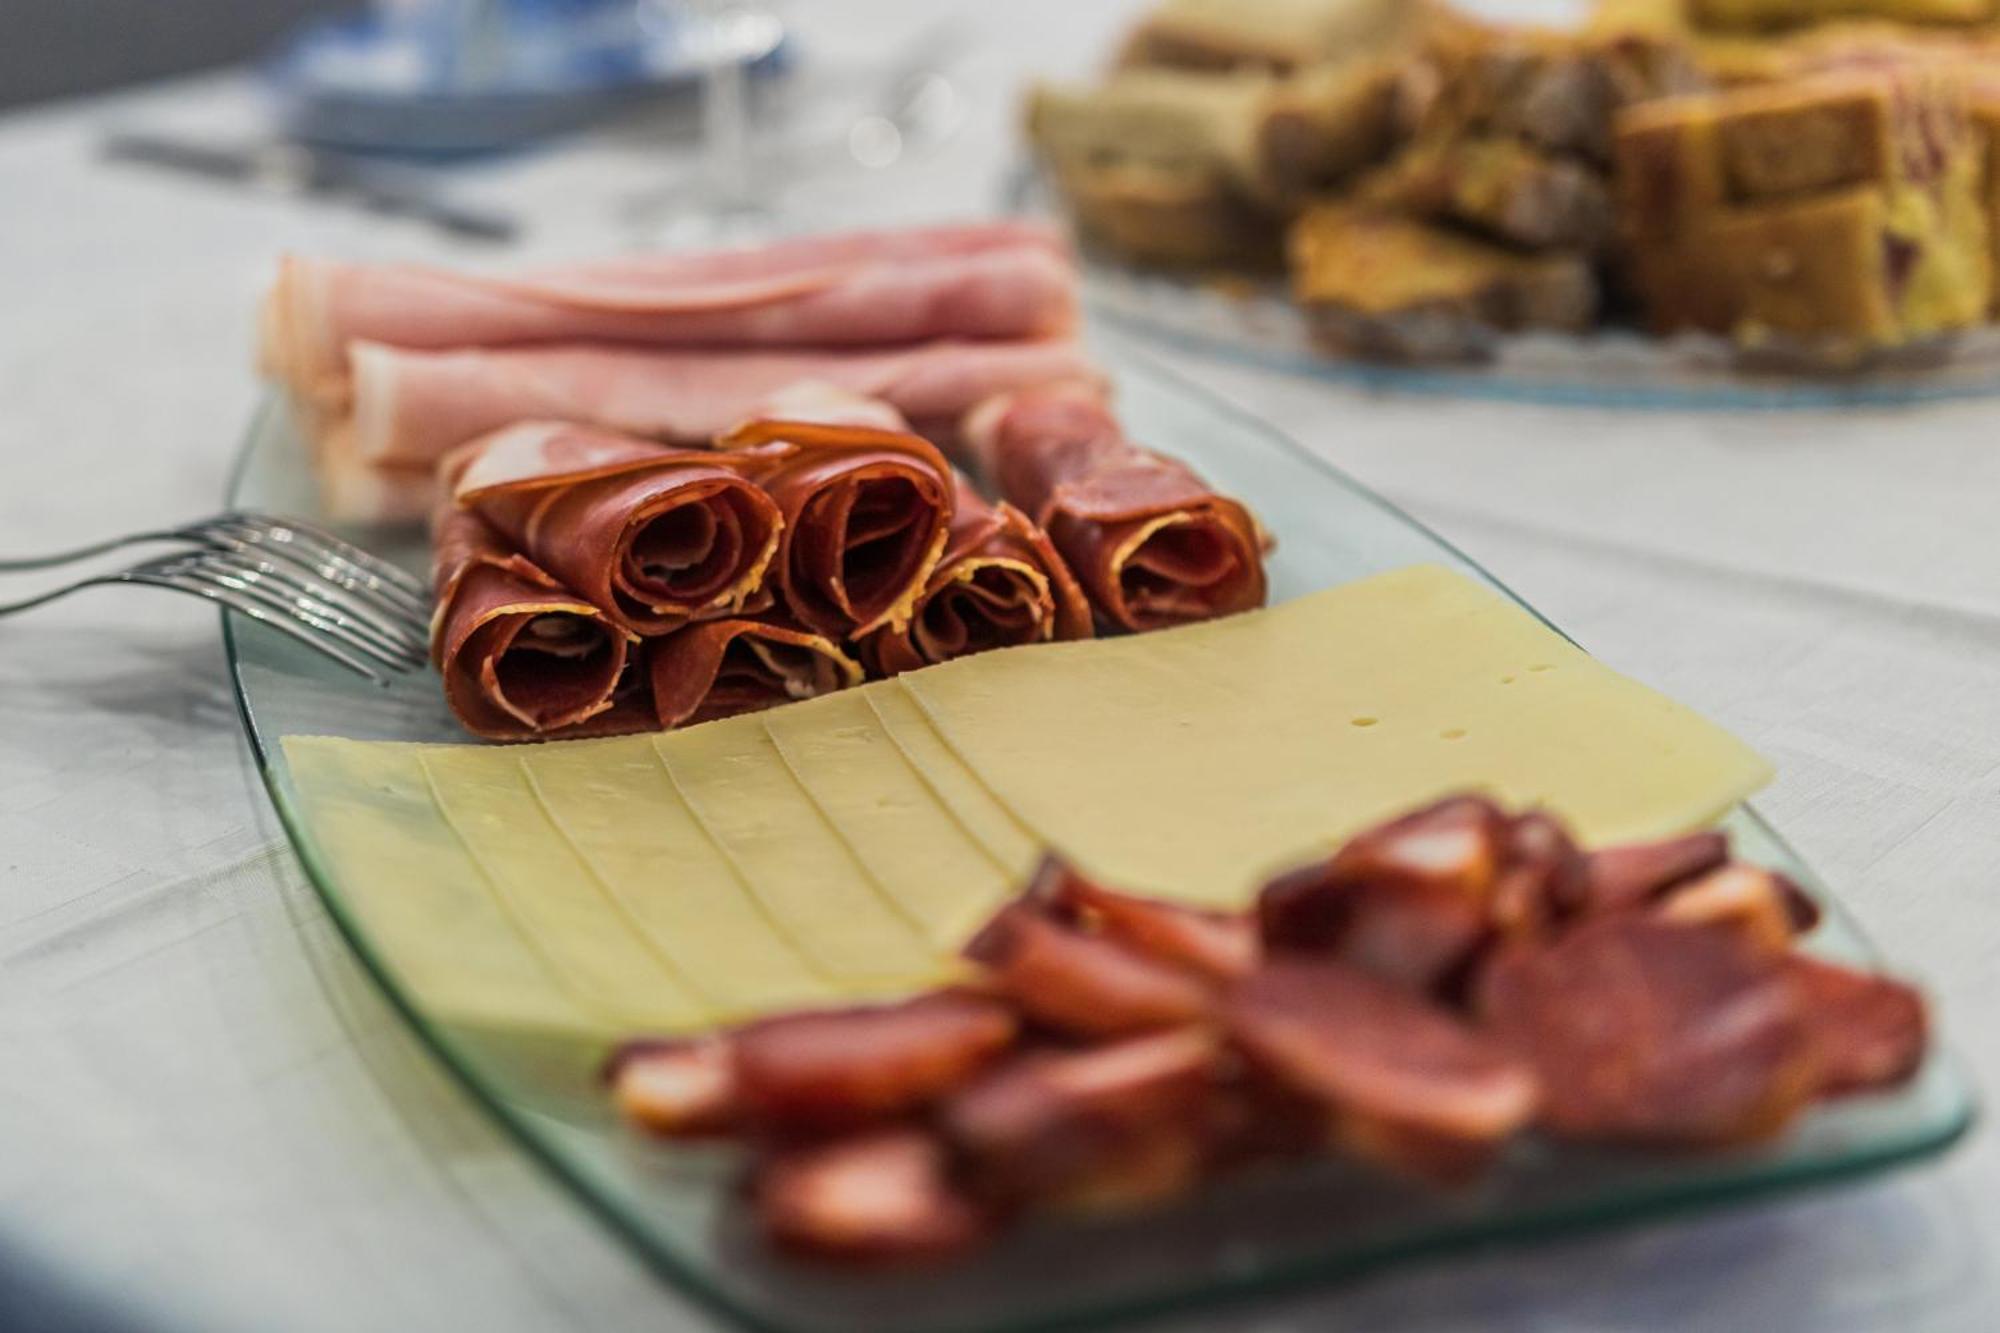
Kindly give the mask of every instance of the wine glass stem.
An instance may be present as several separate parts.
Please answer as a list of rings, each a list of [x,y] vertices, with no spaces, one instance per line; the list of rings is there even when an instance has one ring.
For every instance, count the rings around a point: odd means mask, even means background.
[[[738,212],[754,209],[757,203],[753,168],[748,75],[744,62],[738,57],[734,23],[738,10],[729,0],[707,0],[701,6],[708,29],[708,52],[704,61],[701,92],[701,121],[705,172],[714,205],[719,211]]]

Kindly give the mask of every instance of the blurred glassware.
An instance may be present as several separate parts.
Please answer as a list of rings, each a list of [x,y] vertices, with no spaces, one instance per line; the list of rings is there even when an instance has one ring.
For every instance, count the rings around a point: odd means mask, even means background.
[[[310,26],[268,62],[265,71],[288,134],[303,141],[353,150],[430,154],[466,153],[512,147],[582,126],[651,95],[693,83],[706,50],[684,11],[666,15],[650,0],[378,0],[370,12]],[[784,66],[785,31],[773,16],[734,48],[736,60],[757,74],[773,72]]]
[[[729,57],[766,39],[777,18],[752,0],[640,0],[649,11],[693,25],[702,35],[688,42],[711,57],[702,64],[701,153],[697,169],[629,197],[623,215],[638,246],[746,243],[824,225],[820,218],[795,216],[788,195],[803,181],[833,175],[873,173],[903,164],[950,139],[966,122],[966,100],[949,72],[970,45],[963,23],[947,19],[922,30],[883,68],[816,72],[820,78],[794,78],[770,97],[756,96],[742,60]]]
[[[693,55],[700,81],[700,161],[695,195],[671,216],[669,234],[658,238],[670,244],[709,245],[753,241],[773,231],[774,198],[761,179],[747,64],[754,52],[780,39],[784,30],[775,13],[747,0],[639,0],[642,18],[685,33],[684,45]]]

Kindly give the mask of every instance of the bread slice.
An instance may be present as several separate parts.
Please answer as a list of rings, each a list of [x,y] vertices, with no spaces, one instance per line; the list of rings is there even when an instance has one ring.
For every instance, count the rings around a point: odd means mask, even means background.
[[[1840,71],[1777,86],[1666,101],[1628,111],[1618,126],[1618,203],[1628,268],[1651,325],[1662,332],[1691,326],[1727,333],[1746,345],[1792,344],[1822,361],[1840,363],[1979,323],[1991,302],[1993,264],[1983,146],[1969,129],[1962,84],[1933,70]]]
[[[1133,162],[1081,163],[1055,167],[1055,179],[1080,230],[1090,239],[1129,259],[1152,264],[1240,269],[1275,268],[1280,259],[1281,227],[1275,219],[1249,205],[1227,182],[1212,171],[1192,166],[1170,166]]]
[[[1995,18],[1995,0],[1687,0],[1688,16],[1695,25],[1702,28],[1767,30],[1806,27],[1841,18],[1874,18],[1916,25],[1971,25]]]
[[[1420,21],[1427,0],[1163,0],[1129,37],[1118,61],[1125,66],[1156,65],[1206,71],[1252,69],[1282,74],[1296,72],[1317,63],[1351,57],[1379,47],[1413,21]]]
[[[1336,202],[1313,206],[1294,221],[1288,236],[1293,292],[1316,338],[1337,352],[1381,359],[1424,361],[1465,360],[1490,354],[1499,333],[1529,329],[1582,330],[1593,322],[1599,296],[1589,261],[1577,254],[1525,255],[1430,224],[1356,203]]]
[[[1125,70],[1098,87],[1044,84],[1030,94],[1027,132],[1084,232],[1130,259],[1169,264],[1271,265],[1277,254],[1278,225],[1251,201],[1260,190],[1255,130],[1272,81],[1262,74],[1202,75],[1179,70]]]
[[[1350,194],[1359,202],[1421,218],[1454,222],[1488,237],[1530,249],[1569,249],[1597,255],[1609,247],[1615,228],[1609,181],[1603,173],[1576,159],[1547,154],[1511,137],[1476,137],[1420,142],[1407,149],[1392,162],[1364,176]]]
[[[1254,180],[1251,187],[1258,198],[1291,212],[1312,196],[1326,193],[1361,170],[1385,159],[1396,140],[1395,99],[1401,61],[1379,57],[1316,66],[1274,86],[1264,99],[1253,127]]]

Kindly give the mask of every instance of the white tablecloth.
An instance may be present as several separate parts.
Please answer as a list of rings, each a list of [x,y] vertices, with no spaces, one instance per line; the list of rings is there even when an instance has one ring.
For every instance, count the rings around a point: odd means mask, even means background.
[[[0,627],[0,1327],[105,1327],[122,1310],[143,1325],[218,1330],[699,1328],[708,1325],[510,1146],[402,1028],[350,958],[277,834],[233,715],[213,615],[143,591],[105,591]],[[1890,952],[1933,989],[1950,1039],[1989,1088],[2000,1075],[2000,766],[2000,402],[1826,415],[1652,415],[1400,399],[1176,358],[1187,373],[1277,424],[1447,533],[1606,659],[1704,710],[1773,757],[1781,775],[1763,804]],[[225,79],[0,119],[0,549],[30,551],[213,509],[257,389],[248,368],[251,305],[280,248],[374,255],[447,254],[447,245],[413,227],[99,163],[95,133],[110,122],[223,119],[245,92]],[[1969,1330],[2000,1322],[2000,1153],[1983,1134],[1941,1164],[1851,1190],[1689,1222],[1388,1274],[1356,1285],[1171,1321],[1172,1328]],[[826,218],[965,214],[986,206],[1009,159],[1011,89],[1025,69],[1086,66],[1107,44],[1120,7],[1017,0],[972,11],[974,121],[938,161],[827,195]],[[617,203],[665,170],[655,142],[627,127],[484,174],[475,186],[531,215],[534,248],[571,253],[618,242]],[[892,49],[936,10],[874,0],[795,9],[818,53],[847,59]]]

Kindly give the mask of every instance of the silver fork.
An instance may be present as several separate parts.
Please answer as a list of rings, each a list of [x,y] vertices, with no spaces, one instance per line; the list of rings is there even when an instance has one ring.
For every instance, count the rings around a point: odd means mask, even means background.
[[[427,660],[429,597],[423,584],[405,571],[311,524],[254,513],[232,512],[184,526],[136,533],[42,557],[0,560],[0,573],[50,569],[141,544],[171,543],[180,549],[139,561],[123,570],[82,579],[24,600],[0,604],[0,617],[32,609],[88,587],[125,584],[167,588],[213,601],[283,633],[371,680],[387,684],[387,674],[419,670]]]

